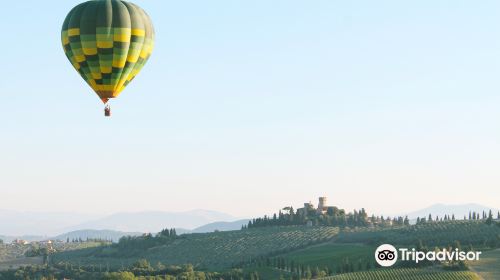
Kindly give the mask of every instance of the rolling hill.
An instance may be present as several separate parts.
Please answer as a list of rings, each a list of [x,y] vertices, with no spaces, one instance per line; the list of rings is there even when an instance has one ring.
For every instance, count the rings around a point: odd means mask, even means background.
[[[0,234],[8,236],[24,236],[28,235],[45,236],[51,236],[65,231],[64,228],[74,226],[96,218],[96,215],[85,214],[65,212],[25,212],[5,210],[0,210]]]
[[[140,259],[146,259],[152,263],[162,262],[163,264],[174,265],[189,263],[202,268],[228,268],[236,264],[249,262],[257,258],[277,256],[313,246],[321,246],[332,243],[364,244],[371,246],[387,242],[400,245],[414,245],[420,240],[430,246],[447,246],[458,241],[465,245],[482,246],[497,246],[499,242],[500,226],[494,225],[487,225],[483,222],[477,221],[453,221],[448,222],[432,223],[420,225],[378,229],[362,228],[340,229],[336,227],[329,227],[319,226],[315,227],[299,226],[269,227],[256,228],[234,231],[188,234],[169,239],[140,238],[126,244],[117,244],[110,246],[60,253],[54,256],[53,260],[90,265],[105,263],[115,267],[122,264],[129,265]],[[318,252],[327,252],[331,249],[318,249],[307,254],[312,256]]]
[[[160,231],[165,228],[170,228],[191,229],[215,222],[220,221],[234,221],[238,219],[228,214],[215,211],[207,210],[193,210],[184,212],[165,212],[159,211],[127,213],[118,213],[99,219],[80,224],[67,229],[67,231],[71,231],[88,229],[101,230],[111,230],[127,232],[148,232],[155,233]]]
[[[221,222],[235,222],[239,219],[232,216],[221,212],[206,210],[194,210],[182,212],[148,211],[150,212],[123,212],[117,213],[107,216],[102,216],[63,212],[59,213],[43,212],[20,212],[16,211],[0,210],[0,234],[4,236],[4,240],[8,241],[18,238],[34,241],[41,240],[68,232],[83,230],[109,230],[125,232],[158,232],[165,228],[176,228],[179,233],[185,233],[193,231],[200,232],[211,231],[218,227],[222,230],[233,229],[237,226],[237,223],[233,225],[223,223],[214,227],[196,229],[210,223]]]
[[[193,233],[205,233],[217,231],[226,231],[239,230],[241,229],[243,225],[247,225],[250,220],[248,219],[241,219],[243,220],[239,220],[232,222],[218,222],[210,223],[194,229],[194,230],[188,232]]]
[[[113,267],[117,267],[123,264],[131,264],[142,258],[146,259],[152,263],[161,263],[175,265],[190,263],[200,267],[219,268],[227,268],[236,263],[245,262],[262,255],[277,254],[305,247],[309,245],[328,241],[337,235],[339,229],[332,227],[316,227],[291,226],[287,227],[274,227],[233,231],[188,234],[180,236],[172,240],[166,240],[152,246],[146,245],[150,240],[140,240],[133,242],[131,246],[116,244],[111,246],[60,253],[53,256],[54,261],[59,261],[79,263],[83,265],[93,265],[101,263],[105,263]]]
[[[6,243],[9,243],[16,239],[20,239],[29,241],[56,240],[66,241],[69,237],[70,240],[82,238],[83,240],[90,239],[99,239],[110,240],[116,243],[122,236],[139,236],[145,233],[137,231],[135,232],[128,232],[104,229],[99,230],[91,229],[83,229],[81,230],[77,230],[64,233],[54,236],[32,236],[28,235],[20,236],[8,236],[0,235],[0,240],[2,240]],[[230,222],[214,222],[203,225],[192,230],[180,228],[176,228],[177,234],[204,233],[219,231],[226,231],[239,230],[242,226],[247,224],[249,220],[246,219]]]

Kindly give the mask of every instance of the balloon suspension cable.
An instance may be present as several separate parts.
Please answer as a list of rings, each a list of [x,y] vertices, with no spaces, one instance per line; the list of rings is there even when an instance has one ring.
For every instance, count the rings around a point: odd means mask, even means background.
[[[111,117],[111,109],[110,105],[106,103],[104,111],[105,113],[105,117]]]

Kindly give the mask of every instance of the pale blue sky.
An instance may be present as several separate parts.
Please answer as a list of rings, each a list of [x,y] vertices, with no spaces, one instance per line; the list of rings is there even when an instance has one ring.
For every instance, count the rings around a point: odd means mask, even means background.
[[[136,79],[112,105],[114,116],[110,119],[104,119],[100,101],[68,63],[60,45],[60,28],[67,12],[79,1],[30,1],[5,2],[0,24],[4,30],[1,47],[0,88],[0,209],[99,212],[154,210],[178,211],[199,208],[218,210],[239,216],[252,216],[271,212],[287,204],[298,205],[325,194],[333,204],[349,209],[365,207],[369,212],[392,213],[409,211],[435,203],[456,203],[475,202],[499,208],[500,185],[500,1],[297,1],[293,0],[221,1],[137,1],[152,17],[157,33],[156,48],[150,61]]]

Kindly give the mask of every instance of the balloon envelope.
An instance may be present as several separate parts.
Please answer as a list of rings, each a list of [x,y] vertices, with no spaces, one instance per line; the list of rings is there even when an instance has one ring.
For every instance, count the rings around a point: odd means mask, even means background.
[[[151,20],[144,10],[132,3],[118,0],[94,0],[80,4],[71,10],[65,19],[62,29],[62,42],[66,56],[82,77],[105,103],[111,98],[116,98],[122,91],[135,77],[143,67],[152,53],[154,42],[154,30]]]

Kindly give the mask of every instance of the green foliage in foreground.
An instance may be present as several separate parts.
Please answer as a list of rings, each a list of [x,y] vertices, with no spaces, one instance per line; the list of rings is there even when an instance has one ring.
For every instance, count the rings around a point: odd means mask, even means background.
[[[428,268],[382,269],[367,271],[340,274],[323,278],[324,274],[318,272],[307,268],[301,277],[285,272],[287,271],[268,268],[260,268],[253,270],[247,270],[235,269],[224,272],[213,272],[195,271],[192,265],[187,265],[180,267],[173,266],[167,267],[161,265],[154,267],[150,265],[147,261],[142,260],[125,270],[108,272],[96,271],[80,267],[48,266],[40,266],[24,267],[19,269],[0,272],[0,280],[24,280],[35,279],[48,280],[63,279],[86,280],[207,280],[219,280],[223,279],[242,280],[274,280],[278,279],[303,280],[309,280],[313,279],[324,280],[361,280],[365,279],[370,280],[376,279],[381,280],[390,280],[394,279],[405,280],[469,280],[480,279],[476,273],[468,271],[445,271],[436,267]]]
[[[247,269],[260,271],[265,268],[273,269],[282,273],[285,273],[293,279],[314,279],[320,277],[324,277],[329,275],[374,269],[376,265],[373,255],[375,247],[361,244],[346,244],[324,243],[277,256],[265,258],[259,258],[254,260],[246,266]]]
[[[209,272],[197,271],[190,265],[165,267],[160,264],[154,267],[144,260],[141,260],[126,270],[114,271],[97,271],[93,268],[75,267],[58,265],[48,266],[33,266],[5,271],[0,271],[0,280],[21,280],[40,279],[44,280],[61,279],[88,280],[181,280],[214,280],[227,279],[242,280],[251,279],[252,273],[245,273],[241,270],[235,269],[221,273],[217,272]]]
[[[401,280],[477,280],[481,279],[476,273],[469,271],[445,271],[433,269],[406,269],[382,269],[378,270],[349,273],[333,276],[317,279],[320,280],[385,280],[392,280],[396,279]]]
[[[278,256],[269,260],[265,260],[265,263],[273,267],[290,272],[294,276],[300,275],[302,278],[311,275],[314,277],[358,271],[373,270],[376,266],[373,254],[375,247],[361,244],[343,244],[327,243],[292,252]]]
[[[131,264],[142,258],[152,263],[161,262],[168,265],[177,265],[191,263],[197,267],[215,269],[226,268],[248,262],[257,257],[280,254],[303,248],[315,244],[323,243],[329,241],[338,234],[339,229],[334,227],[318,227],[290,226],[288,227],[273,227],[235,231],[200,234],[186,234],[175,238],[163,239],[162,244],[155,241],[147,241],[156,246],[149,248],[141,248],[145,243],[139,242],[127,241],[127,245],[121,244],[55,254],[52,259],[54,263],[62,262],[86,265],[96,265],[103,264],[108,265],[112,268],[120,268]]]
[[[284,273],[286,272],[290,279],[296,280],[303,279],[313,279],[340,274],[356,272],[370,271],[379,268],[374,259],[374,254],[375,248],[371,246],[360,244],[346,244],[326,243],[270,258],[260,258],[251,263],[247,268],[261,271],[262,268],[271,268]],[[433,268],[433,271],[467,271],[468,267],[466,263],[459,261],[444,262],[438,261],[429,261],[416,264],[412,262],[398,262],[393,268]],[[422,251],[427,251],[423,247]]]

